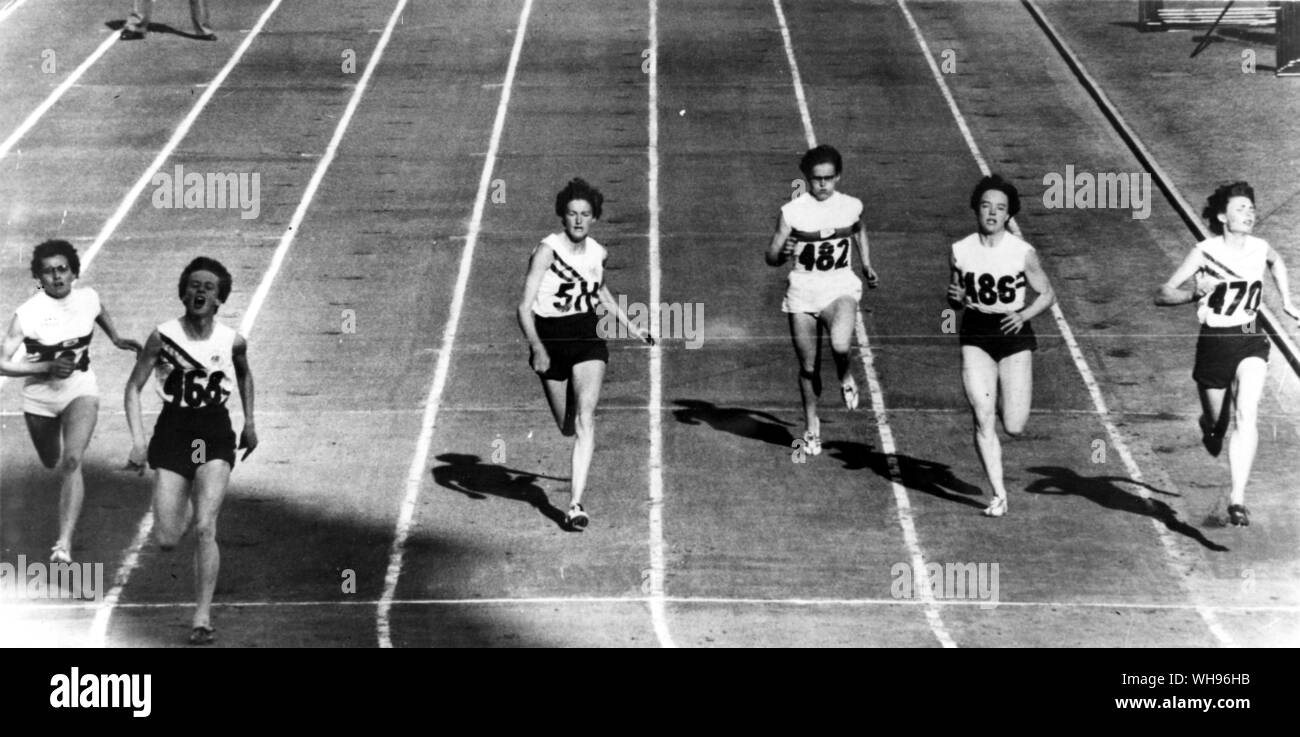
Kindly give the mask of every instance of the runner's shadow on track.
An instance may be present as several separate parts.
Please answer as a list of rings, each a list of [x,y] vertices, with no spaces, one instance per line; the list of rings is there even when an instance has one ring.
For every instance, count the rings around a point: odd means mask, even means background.
[[[491,496],[528,503],[563,529],[570,530],[565,524],[565,513],[551,504],[542,487],[535,483],[536,479],[564,480],[556,477],[541,475],[495,465],[482,464],[480,457],[475,455],[448,453],[436,457],[437,461],[442,461],[445,465],[434,467],[431,472],[434,479],[440,486],[462,493],[471,499],[484,500]]]
[[[160,33],[176,35],[185,38],[196,40],[206,40],[195,34],[185,32],[166,24],[150,22],[147,28],[148,33],[156,34]],[[115,32],[121,31],[126,25],[126,20],[115,20],[104,23],[106,27]]]
[[[765,412],[735,407],[720,407],[704,400],[678,399],[675,404],[683,408],[673,411],[675,419],[682,424],[691,425],[707,424],[713,429],[787,448],[792,447],[794,437],[788,429],[793,425]]]
[[[1030,467],[1028,471],[1045,476],[1025,487],[1028,493],[1041,494],[1078,495],[1106,508],[1156,519],[1172,532],[1189,537],[1208,549],[1218,552],[1227,552],[1228,548],[1210,540],[1197,528],[1178,518],[1177,512],[1166,502],[1156,499],[1144,500],[1141,496],[1124,490],[1117,483],[1124,483],[1143,487],[1154,493],[1174,497],[1179,495],[1125,477],[1115,476],[1084,477],[1072,470],[1060,467]]]
[[[898,472],[905,487],[952,502],[981,509],[986,506],[985,502],[972,498],[984,495],[982,489],[957,477],[949,465],[905,455],[894,455],[898,462]],[[875,450],[872,446],[854,442],[833,441],[823,443],[823,447],[831,457],[843,463],[848,470],[869,469],[887,481],[893,481],[895,477],[889,463],[890,456]]]

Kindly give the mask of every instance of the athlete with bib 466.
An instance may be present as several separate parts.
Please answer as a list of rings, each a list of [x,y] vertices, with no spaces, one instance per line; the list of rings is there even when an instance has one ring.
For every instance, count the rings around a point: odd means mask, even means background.
[[[1256,329],[1256,315],[1261,302],[1264,271],[1269,270],[1280,293],[1285,312],[1293,318],[1300,318],[1289,294],[1287,270],[1279,255],[1263,240],[1252,235],[1256,219],[1254,190],[1244,181],[1220,186],[1208,199],[1202,214],[1214,236],[1197,244],[1156,295],[1155,304],[1165,306],[1198,303],[1197,315],[1201,325],[1193,373],[1203,410],[1199,422],[1204,446],[1214,457],[1220,455],[1230,416],[1236,419],[1236,429],[1228,448],[1231,483],[1228,505],[1229,522],[1236,527],[1249,525],[1249,515],[1244,503],[1244,492],[1258,446],[1257,409],[1263,391],[1270,348],[1268,336]],[[1194,280],[1190,291],[1180,288],[1187,281]]]
[[[149,337],[126,386],[124,401],[133,444],[129,464],[143,474],[145,459],[155,471],[153,499],[156,541],[165,552],[173,549],[193,520],[196,537],[195,563],[197,604],[189,643],[208,644],[215,638],[209,612],[221,563],[215,528],[236,456],[236,441],[226,403],[237,383],[243,408],[244,426],[239,443],[244,459],[259,445],[255,428],[253,378],[247,361],[247,341],[233,329],[215,322],[216,311],[229,297],[233,280],[227,269],[213,258],[195,258],[182,273],[177,287],[186,314],[159,325]],[[152,373],[164,404],[146,451],[140,393]]]

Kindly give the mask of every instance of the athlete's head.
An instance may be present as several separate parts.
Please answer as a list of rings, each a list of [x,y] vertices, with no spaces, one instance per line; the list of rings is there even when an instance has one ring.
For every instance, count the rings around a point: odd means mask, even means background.
[[[62,298],[70,292],[72,281],[79,277],[80,261],[76,249],[65,240],[48,240],[35,247],[30,264],[31,275],[39,281],[42,289],[51,297]]]
[[[842,170],[842,157],[836,149],[827,145],[820,145],[807,151],[801,159],[800,169],[809,186],[809,191],[818,201],[824,201],[834,193]]]
[[[1253,229],[1255,222],[1255,194],[1253,188],[1243,180],[1221,185],[1207,200],[1201,216],[1207,220],[1210,230],[1217,235],[1224,235],[1225,229],[1230,232],[1249,234]]]
[[[998,174],[983,177],[973,190],[970,201],[971,209],[975,212],[981,231],[987,234],[999,232],[1004,228],[1008,220],[1016,215],[1020,209],[1020,201],[1017,189]]]
[[[218,306],[227,300],[232,289],[233,282],[231,274],[219,261],[206,257],[198,257],[191,261],[182,272],[178,285],[178,292],[181,300],[192,312],[201,313],[209,309],[214,315]]]
[[[560,217],[564,225],[565,231],[570,240],[576,243],[580,242],[588,235],[592,221],[600,218],[602,214],[603,196],[599,190],[593,187],[581,178],[574,178],[556,195],[555,206],[556,215]]]

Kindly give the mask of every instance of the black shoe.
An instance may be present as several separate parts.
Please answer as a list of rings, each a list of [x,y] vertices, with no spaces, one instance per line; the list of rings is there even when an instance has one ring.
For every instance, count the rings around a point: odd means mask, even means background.
[[[203,41],[214,41],[218,40],[217,34],[210,32],[206,33],[195,33],[195,39]]]
[[[212,644],[215,640],[215,629],[210,626],[197,626],[193,628],[188,640],[189,644],[194,645],[207,645]]]
[[[141,40],[145,39],[145,33],[143,32],[124,29],[119,35],[119,39],[124,41]]]
[[[1207,417],[1201,416],[1199,420],[1200,428],[1203,434],[1202,442],[1207,451],[1214,457],[1218,457],[1222,451],[1224,436],[1216,433],[1214,428]]]
[[[1243,527],[1250,525],[1248,511],[1244,505],[1237,504],[1228,506],[1229,521],[1231,525]]]

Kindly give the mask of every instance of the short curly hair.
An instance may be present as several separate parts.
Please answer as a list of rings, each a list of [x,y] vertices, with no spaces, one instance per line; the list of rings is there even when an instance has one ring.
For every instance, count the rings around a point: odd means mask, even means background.
[[[44,260],[51,257],[64,256],[74,277],[80,277],[80,260],[76,249],[68,242],[64,240],[48,240],[36,246],[30,263],[31,276],[39,280]]]
[[[558,217],[563,218],[567,211],[569,204],[575,200],[584,200],[591,205],[594,218],[600,219],[602,215],[603,199],[602,193],[581,178],[574,178],[556,195],[555,204],[555,212]]]
[[[1008,199],[1008,217],[1014,217],[1020,210],[1020,200],[1018,192],[1015,186],[1005,180],[999,174],[992,174],[982,178],[973,190],[970,200],[970,206],[972,210],[978,213],[981,199],[983,194],[991,190],[1001,191]]]
[[[218,277],[218,298],[223,304],[227,301],[233,286],[232,276],[225,266],[215,259],[200,256],[194,259],[186,266],[180,277],[178,285],[178,296],[184,300],[186,287],[190,277],[196,271],[209,271]]]
[[[1207,199],[1206,204],[1202,212],[1202,217],[1206,220],[1211,231],[1216,235],[1224,235],[1224,223],[1218,220],[1217,215],[1225,213],[1230,199],[1234,197],[1247,197],[1254,205],[1255,199],[1255,193],[1251,185],[1244,181],[1236,181],[1219,186]]]
[[[832,146],[822,144],[808,150],[800,160],[800,170],[805,178],[811,178],[813,169],[819,165],[828,163],[833,165],[837,176],[842,173],[843,161],[840,152]]]

